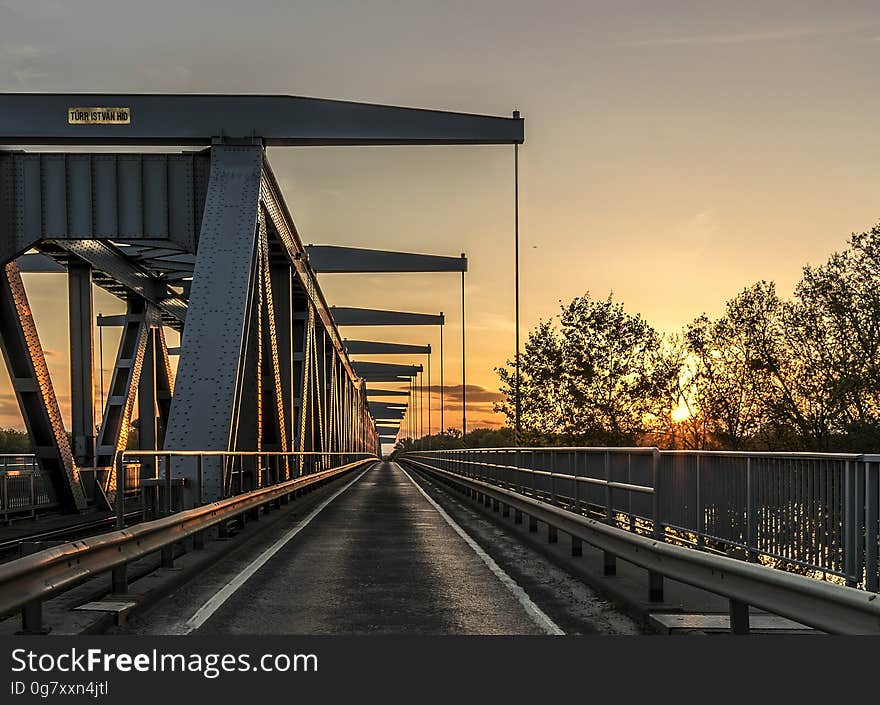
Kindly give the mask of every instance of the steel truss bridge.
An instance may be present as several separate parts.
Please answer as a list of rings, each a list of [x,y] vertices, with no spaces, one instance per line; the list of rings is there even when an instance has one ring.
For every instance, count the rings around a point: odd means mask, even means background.
[[[516,448],[405,452],[394,462],[379,462],[380,443],[395,436],[416,399],[407,391],[381,385],[412,381],[424,367],[351,359],[363,355],[430,355],[431,347],[342,338],[338,326],[439,325],[442,337],[443,314],[328,306],[317,279],[320,272],[455,272],[464,277],[466,258],[303,244],[266,156],[266,147],[305,145],[520,145],[524,120],[285,96],[0,94],[0,202],[0,345],[35,454],[2,460],[2,516],[52,505],[72,515],[91,508],[115,509],[89,526],[116,529],[72,541],[62,528],[42,533],[68,542],[20,541],[21,557],[0,564],[0,617],[20,611],[24,633],[43,633],[42,603],[74,591],[92,577],[109,573],[113,602],[129,594],[130,566],[159,553],[162,568],[205,550],[207,542],[300,498],[309,513],[285,543],[335,500],[348,508],[319,522],[297,551],[317,551],[310,569],[343,572],[290,590],[273,584],[242,589],[303,598],[296,608],[255,616],[246,597],[226,614],[197,610],[175,633],[197,630],[210,618],[234,632],[239,610],[248,628],[261,619],[267,632],[315,628],[302,604],[325,604],[328,589],[345,615],[395,614],[414,595],[421,629],[460,625],[519,633],[563,633],[535,604],[523,612],[523,590],[505,593],[501,570],[439,504],[455,512],[456,494],[526,538],[544,525],[548,545],[567,533],[575,559],[593,551],[603,580],[628,566],[630,583],[645,582],[638,605],[665,605],[669,594],[694,589],[724,601],[732,632],[749,632],[754,607],[830,633],[879,633],[880,460],[877,456],[662,452],[655,448]],[[22,271],[66,273],[71,374],[71,428],[67,434],[22,280]],[[126,302],[126,314],[99,320],[122,330],[106,403],[95,409],[93,284]],[[412,551],[409,543],[440,547],[435,557]],[[167,346],[167,329],[181,333],[179,350]],[[139,419],[137,448],[129,440],[135,410]],[[364,542],[386,562],[362,557]],[[384,592],[362,590],[371,581],[382,581]],[[142,146],[164,151],[105,151]],[[142,502],[133,518],[130,497]],[[306,493],[327,492],[311,504]]]

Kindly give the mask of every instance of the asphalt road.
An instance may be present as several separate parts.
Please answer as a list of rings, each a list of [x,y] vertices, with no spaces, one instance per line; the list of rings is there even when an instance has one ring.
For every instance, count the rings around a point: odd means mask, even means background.
[[[199,633],[247,634],[417,633],[422,634],[531,634],[542,633],[514,597],[394,463],[378,463],[353,485],[328,505],[307,528],[280,550],[199,629]]]
[[[584,632],[635,633],[636,627],[574,578],[561,573],[424,478],[409,475],[397,464],[384,462],[373,465],[355,481],[327,496],[325,506],[302,528],[303,516],[286,522],[246,554],[246,559],[228,559],[156,607],[128,630],[138,633],[268,634],[536,634]],[[277,550],[257,568],[248,564],[263,551],[274,546]],[[531,594],[539,594],[541,606],[531,600]]]

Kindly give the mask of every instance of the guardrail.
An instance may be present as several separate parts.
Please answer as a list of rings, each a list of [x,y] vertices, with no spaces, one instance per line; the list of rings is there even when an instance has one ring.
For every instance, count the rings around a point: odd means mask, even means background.
[[[581,539],[605,551],[605,574],[614,574],[617,556],[649,569],[649,598],[661,601],[663,575],[730,597],[732,624],[737,632],[748,629],[748,603],[827,631],[880,630],[880,602],[877,598],[878,501],[878,456],[799,454],[701,453],[663,452],[655,448],[509,448],[410,452],[399,458],[467,487],[471,491],[527,514],[535,531],[537,519],[547,522],[552,542],[559,527],[573,536],[573,553]],[[787,599],[799,603],[795,594],[819,592],[820,601],[843,599],[855,612],[844,619],[839,613],[830,621],[813,599],[806,601],[810,608],[789,610],[781,592],[773,600],[756,593],[784,589],[795,591]],[[745,574],[748,589],[730,592],[731,581],[695,579],[692,573],[714,569],[718,575]],[[813,572],[846,578],[847,587],[812,579]],[[811,565],[797,558],[809,554],[818,559]],[[793,568],[807,575],[793,574],[775,567]]]
[[[339,464],[189,509],[174,511],[166,505],[167,515],[124,528],[124,516],[117,517],[120,527],[115,531],[47,548],[0,565],[0,616],[22,609],[22,633],[45,633],[42,623],[42,602],[99,574],[112,572],[111,592],[124,595],[128,588],[127,566],[130,562],[161,551],[163,567],[174,567],[174,544],[191,537],[193,550],[202,550],[210,528],[218,527],[220,537],[225,536],[226,523],[233,519],[244,521],[247,514],[273,508],[289,501],[293,494],[377,460],[369,453],[274,453],[203,451],[125,451],[117,456],[117,468],[130,456],[212,457],[249,457],[261,459],[316,455],[339,459]]]
[[[345,452],[308,452],[165,450],[127,450],[118,452],[115,461],[115,476],[124,480],[117,484],[117,490],[121,489],[123,498],[131,493],[132,487],[142,495],[142,521],[169,514],[180,509],[180,497],[174,492],[183,486],[183,478],[174,476],[175,461],[195,463],[195,504],[200,505],[204,502],[205,468],[207,461],[211,461],[210,472],[219,472],[223,498],[233,496],[298,477],[302,477],[351,462],[369,454]],[[124,508],[118,491],[115,495],[117,516],[121,518]],[[120,518],[118,528],[125,526]]]

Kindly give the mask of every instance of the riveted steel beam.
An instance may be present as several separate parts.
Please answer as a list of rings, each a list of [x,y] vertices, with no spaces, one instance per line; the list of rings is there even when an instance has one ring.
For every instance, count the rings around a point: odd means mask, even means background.
[[[30,153],[0,152],[0,179],[9,193],[0,208],[11,225],[0,241],[0,264],[20,255],[42,240],[106,240],[123,243],[136,243],[153,251],[157,247],[183,254],[195,252],[196,237],[204,200],[204,184],[209,158],[203,154]]]
[[[187,302],[170,290],[167,284],[157,279],[147,270],[127,259],[109,244],[96,240],[70,240],[41,243],[40,248],[49,247],[72,254],[93,267],[95,283],[123,298],[133,297],[145,300],[159,309],[165,319],[176,328],[181,329],[187,310]]]
[[[264,428],[260,446],[263,450],[283,451],[288,450],[288,429],[286,415],[285,391],[282,386],[281,356],[279,351],[278,324],[275,307],[272,275],[269,263],[268,245],[265,215],[261,208],[259,216],[260,259],[262,294],[262,303],[260,312],[262,324],[262,354],[261,377],[258,381],[263,393],[263,410]],[[286,457],[282,465],[274,469],[281,472],[281,478],[272,478],[275,480],[288,478],[288,465]]]
[[[270,265],[270,276],[276,333],[279,382],[285,425],[286,448],[281,450],[294,450],[295,429],[294,408],[294,323],[293,315],[294,309],[293,293],[294,287],[293,272],[289,263],[283,262]]]
[[[216,146],[211,151],[211,170],[187,315],[188,320],[181,341],[181,351],[164,447],[180,450],[229,450],[233,440],[241,366],[250,311],[249,307],[255,261],[258,213],[263,157],[261,148]],[[222,475],[218,463],[205,468],[203,499],[211,502],[223,495]],[[173,473],[191,481],[184,489],[184,506],[193,506],[198,499],[194,491],[197,479],[195,463],[178,463]]]
[[[411,392],[404,390],[371,389],[367,389],[367,397],[374,397],[378,396],[385,397],[401,396],[408,397]]]
[[[0,344],[15,394],[40,467],[48,479],[53,497],[69,512],[86,509],[86,501],[77,467],[74,462],[40,341],[17,265],[11,262],[0,270]]]

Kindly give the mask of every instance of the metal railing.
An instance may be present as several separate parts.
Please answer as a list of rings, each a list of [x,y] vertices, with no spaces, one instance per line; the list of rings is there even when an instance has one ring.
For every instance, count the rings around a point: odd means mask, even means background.
[[[115,464],[115,475],[124,479],[117,487],[122,493],[116,493],[116,506],[119,528],[124,528],[124,503],[119,499],[130,495],[133,489],[141,493],[143,520],[159,516],[166,516],[181,509],[181,495],[174,490],[183,486],[184,478],[174,476],[174,470],[178,462],[188,461],[195,464],[195,505],[200,506],[205,503],[205,482],[206,462],[211,461],[210,472],[219,472],[220,498],[227,498],[287,481],[293,478],[309,476],[374,455],[367,453],[331,452],[215,451],[187,450],[125,450],[117,453]]]
[[[27,515],[34,516],[37,510],[54,506],[47,483],[38,466],[34,454],[0,454],[0,517],[7,522],[14,516]]]
[[[546,522],[548,542],[557,542],[557,530],[571,535],[572,556],[582,555],[583,542],[603,551],[605,575],[615,575],[617,558],[648,570],[648,598],[653,602],[663,602],[663,578],[672,578],[730,599],[731,630],[736,634],[749,632],[749,604],[827,632],[854,634],[880,634],[880,601],[873,592],[768,567],[710,547],[710,535],[705,533],[702,551],[691,533],[664,522],[670,468],[663,465],[669,462],[656,448],[546,448],[512,449],[506,448],[403,453],[398,460],[418,470],[424,471],[506,517],[514,510],[514,522],[520,525],[528,514],[530,533],[538,530],[538,521]],[[851,485],[860,478],[858,469],[843,472],[843,480],[851,495],[864,503],[865,531],[862,544],[852,533],[860,524],[850,518],[859,505],[850,503],[839,519],[852,522],[848,538],[853,546],[865,548],[864,565],[876,568],[877,506],[865,497],[877,498],[877,456],[833,457],[795,454],[776,454],[776,459],[863,463],[865,485],[863,494]],[[754,477],[749,488],[752,523],[760,514],[756,509],[776,510],[789,508]],[[729,459],[753,454],[720,454]],[[769,496],[774,500],[762,506],[760,498]],[[804,494],[795,494],[796,502],[804,502]],[[847,486],[847,472],[853,474]],[[712,492],[700,496],[712,499]],[[873,549],[865,545],[873,540]],[[720,511],[730,511],[726,504]]]
[[[201,550],[215,527],[223,538],[232,519],[244,522],[246,517],[262,510],[268,511],[290,500],[296,493],[377,460],[371,453],[296,453],[197,451],[124,451],[117,454],[116,469],[125,468],[126,461],[165,458],[162,463],[154,463],[155,468],[163,467],[163,472],[154,476],[162,486],[170,490],[183,484],[171,476],[175,458],[196,458],[200,467],[207,458],[220,458],[224,466],[234,458],[252,458],[258,462],[255,467],[272,468],[276,457],[280,466],[288,464],[291,457],[309,456],[316,461],[308,464],[312,471],[298,476],[281,477],[265,475],[273,481],[261,482],[260,486],[219,500],[184,509],[168,501],[159,507],[162,516],[125,528],[124,513],[117,514],[117,530],[67,543],[51,546],[0,565],[0,616],[22,609],[22,633],[42,633],[42,602],[101,573],[112,572],[110,592],[123,595],[128,589],[128,563],[154,553],[161,553],[161,567],[174,567],[175,546],[185,539],[191,539],[192,550]],[[125,487],[117,495],[117,509],[124,503]]]
[[[434,467],[501,486],[582,515],[659,540],[834,581],[876,592],[880,589],[878,566],[878,521],[880,456],[847,454],[660,451],[655,448],[504,448],[409,452],[402,457],[417,459]]]

